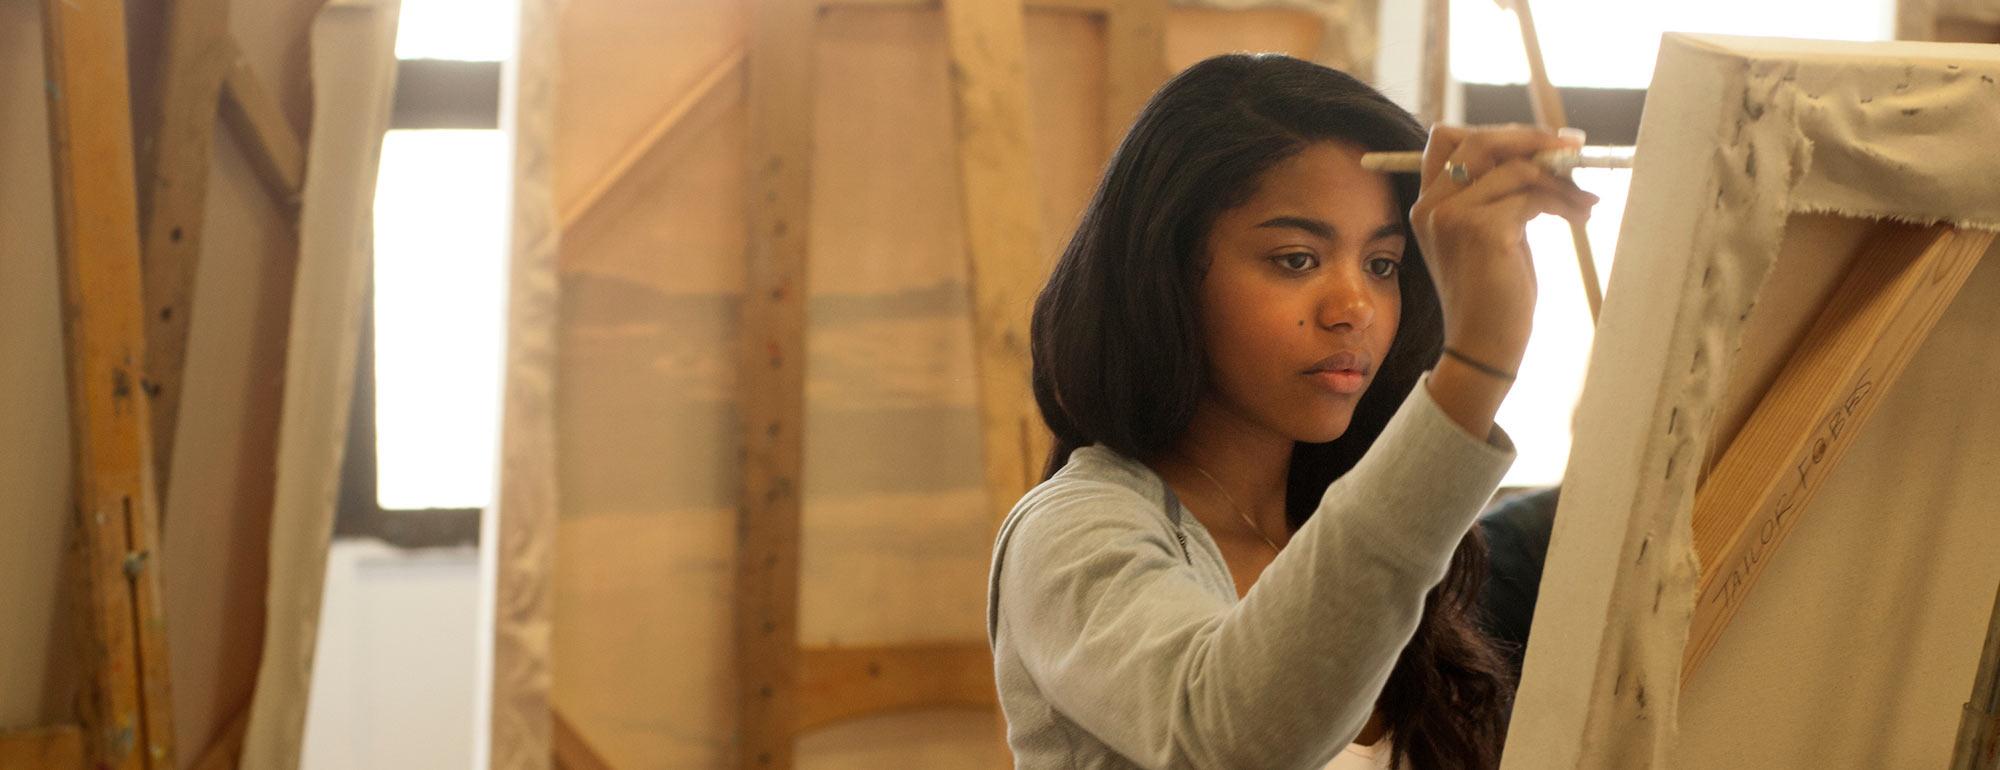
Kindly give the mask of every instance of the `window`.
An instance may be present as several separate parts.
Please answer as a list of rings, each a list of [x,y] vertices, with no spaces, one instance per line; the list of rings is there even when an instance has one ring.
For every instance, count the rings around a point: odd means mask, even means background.
[[[1893,38],[1894,0],[1762,0],[1750,3],[1721,0],[1687,0],[1677,3],[1605,3],[1600,0],[1531,0],[1537,31],[1551,82],[1560,88],[1570,123],[1587,129],[1591,144],[1629,144],[1634,141],[1644,90],[1650,83],[1661,34],[1666,30],[1833,39],[1882,40]],[[1502,484],[1512,487],[1553,485],[1561,481],[1571,445],[1570,425],[1594,337],[1567,222],[1547,215],[1529,224],[1527,236],[1537,266],[1539,293],[1534,332],[1517,382],[1497,417],[1516,441],[1520,456]],[[1516,18],[1492,0],[1453,0],[1451,7],[1451,71],[1464,88],[1465,124],[1532,122],[1524,87],[1529,75]],[[1602,197],[1587,227],[1600,280],[1609,283],[1631,171],[1584,169],[1573,175],[1580,186]]]
[[[514,3],[491,0],[402,0],[395,52],[399,60],[443,60],[497,62],[510,58],[514,52],[518,8]]]
[[[505,137],[495,129],[391,130],[384,139],[375,208],[374,330],[377,496],[380,507],[391,510],[484,508],[490,501],[495,469],[505,300],[504,223],[509,167]]]
[[[343,536],[371,535],[401,546],[454,545],[477,541],[480,510],[492,503],[504,359],[507,211],[511,159],[499,121],[501,62],[513,54],[517,7],[493,0],[403,0],[396,47],[399,63],[394,113],[382,146],[374,212],[374,270],[346,475],[336,532]]]
[[[1644,89],[1650,82],[1662,32],[1677,31],[1821,39],[1886,40],[1894,36],[1894,0],[1684,0],[1672,3],[1588,0],[1531,0],[1538,35],[1551,81],[1557,86]],[[1526,83],[1528,75],[1517,23],[1511,12],[1491,0],[1453,0],[1451,4],[1451,67],[1453,79],[1471,83]]]

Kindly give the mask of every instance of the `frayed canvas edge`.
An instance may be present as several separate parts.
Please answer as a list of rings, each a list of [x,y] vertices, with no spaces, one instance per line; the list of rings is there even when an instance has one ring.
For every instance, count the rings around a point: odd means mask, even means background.
[[[2000,220],[1982,218],[1977,216],[1967,217],[1917,215],[1894,210],[1873,208],[1855,209],[1809,201],[1794,200],[1787,210],[1793,214],[1826,214],[1844,217],[1874,219],[1925,227],[1944,224],[1959,228],[2000,231]]]

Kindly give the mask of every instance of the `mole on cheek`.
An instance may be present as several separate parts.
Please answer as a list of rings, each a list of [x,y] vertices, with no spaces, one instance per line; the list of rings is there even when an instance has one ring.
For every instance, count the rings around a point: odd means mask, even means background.
[[[1299,320],[1298,325],[1302,327],[1306,324],[1304,320]]]

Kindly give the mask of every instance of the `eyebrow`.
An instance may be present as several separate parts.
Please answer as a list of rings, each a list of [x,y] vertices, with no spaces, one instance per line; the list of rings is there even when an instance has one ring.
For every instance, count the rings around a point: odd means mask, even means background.
[[[1337,240],[1335,228],[1329,223],[1313,218],[1294,216],[1279,216],[1257,224],[1256,228],[1288,228],[1301,230],[1328,241]],[[1401,223],[1388,223],[1377,227],[1365,241],[1372,241],[1388,237],[1405,235]]]

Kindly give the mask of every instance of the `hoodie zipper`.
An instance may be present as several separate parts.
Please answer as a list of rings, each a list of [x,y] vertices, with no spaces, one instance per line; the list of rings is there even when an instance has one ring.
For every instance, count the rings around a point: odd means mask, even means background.
[[[1191,554],[1187,547],[1182,520],[1180,515],[1181,509],[1178,499],[1174,494],[1171,488],[1161,478],[1161,486],[1164,506],[1169,519],[1174,529],[1174,533],[1182,551],[1184,560],[1187,564],[1192,565]]]

